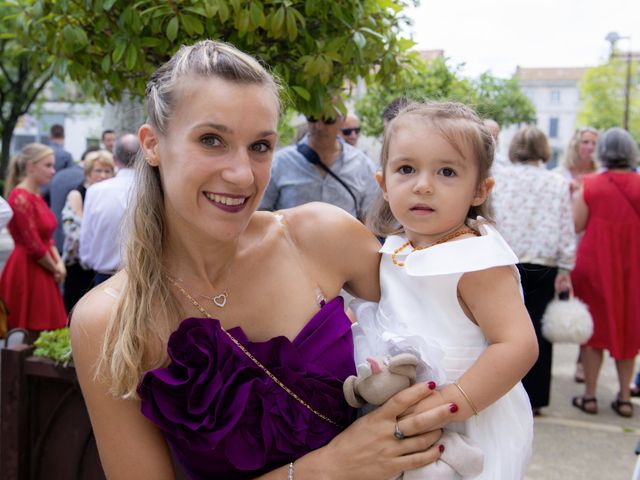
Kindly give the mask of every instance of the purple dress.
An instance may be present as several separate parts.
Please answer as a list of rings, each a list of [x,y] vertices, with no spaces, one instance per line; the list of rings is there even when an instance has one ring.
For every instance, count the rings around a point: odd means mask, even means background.
[[[169,366],[146,372],[138,390],[142,403],[142,413],[161,429],[175,457],[189,476],[194,479],[250,479],[282,466],[327,443],[355,419],[356,411],[348,406],[343,396],[342,385],[347,376],[355,374],[351,325],[344,311],[342,297],[337,297],[321,307],[292,342],[282,335],[263,342],[250,342],[239,326],[228,331],[285,385],[313,408],[341,426],[335,426],[308,410],[273,381],[233,343],[221,328],[219,321],[205,318],[189,318],[183,321],[168,341]]]

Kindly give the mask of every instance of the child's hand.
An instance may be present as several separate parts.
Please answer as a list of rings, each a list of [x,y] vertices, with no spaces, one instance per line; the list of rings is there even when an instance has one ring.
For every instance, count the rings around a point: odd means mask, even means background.
[[[417,415],[427,411],[446,404],[447,402],[440,391],[436,390],[428,397],[416,403],[410,407],[397,418],[404,418]]]

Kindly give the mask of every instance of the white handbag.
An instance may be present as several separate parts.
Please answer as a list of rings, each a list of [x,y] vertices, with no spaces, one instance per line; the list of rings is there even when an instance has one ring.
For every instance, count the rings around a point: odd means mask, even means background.
[[[542,318],[542,335],[549,341],[553,343],[563,343],[582,344],[589,340],[593,333],[593,321],[587,305],[580,300],[574,297],[572,293],[566,299],[562,299],[557,295],[548,305]]]

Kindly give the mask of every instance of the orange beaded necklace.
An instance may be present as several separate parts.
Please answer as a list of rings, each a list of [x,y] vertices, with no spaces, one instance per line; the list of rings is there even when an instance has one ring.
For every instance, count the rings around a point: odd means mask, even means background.
[[[441,244],[458,237],[467,234],[472,234],[476,236],[480,236],[480,233],[468,227],[464,227],[445,236],[439,240],[429,245],[422,247],[413,247],[410,240],[408,241],[398,248],[394,249],[393,253],[391,257],[393,264],[399,267],[404,267],[406,263],[395,260],[397,255],[408,246],[411,245],[412,247],[411,253],[419,250],[423,250],[436,245]]]

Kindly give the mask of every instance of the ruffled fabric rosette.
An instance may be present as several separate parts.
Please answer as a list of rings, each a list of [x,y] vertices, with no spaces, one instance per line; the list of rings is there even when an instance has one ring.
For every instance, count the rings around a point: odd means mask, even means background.
[[[190,318],[183,321],[168,341],[169,366],[147,372],[138,389],[142,402],[142,413],[162,430],[170,446],[183,465],[198,479],[205,474],[206,467],[197,475],[198,465],[218,461],[229,462],[231,471],[254,471],[267,470],[282,459],[296,458],[327,443],[341,429],[320,418],[303,406],[270,378],[232,342],[217,320],[204,318]],[[350,352],[352,341],[348,321],[338,322],[330,318],[344,305],[340,297],[329,303],[315,315],[293,341],[281,336],[265,342],[250,342],[239,327],[228,331],[285,385],[315,409],[345,427],[352,421],[355,412],[347,406],[342,393],[342,381],[355,370],[345,360],[343,351]]]
[[[392,356],[402,353],[410,353],[416,356],[419,362],[417,368],[416,382],[434,381],[438,385],[444,384],[447,376],[442,365],[445,353],[438,343],[418,335],[411,334],[405,324],[399,319],[390,319],[381,310],[376,302],[370,302],[359,299],[355,299],[350,302],[349,306],[355,314],[357,322],[352,325],[352,332],[354,344],[354,358],[357,368],[367,366],[366,358],[381,356],[381,357]]]

